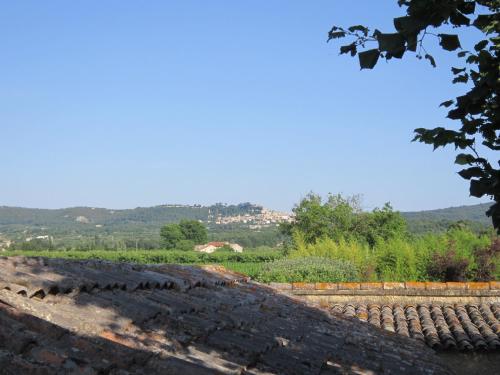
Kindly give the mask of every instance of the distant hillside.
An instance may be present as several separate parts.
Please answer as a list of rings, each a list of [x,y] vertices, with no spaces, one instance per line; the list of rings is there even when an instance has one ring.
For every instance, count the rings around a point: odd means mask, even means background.
[[[438,232],[447,229],[450,224],[459,221],[465,221],[470,222],[472,228],[478,230],[492,227],[491,220],[485,213],[491,204],[489,203],[475,205],[454,207],[442,209],[412,212],[402,212],[402,215],[407,219],[409,228],[413,233],[434,232]]]
[[[166,205],[118,210],[101,208],[79,207],[60,209],[38,209],[0,206],[0,243],[11,240],[18,242],[36,240],[41,238],[60,247],[80,246],[83,242],[88,248],[97,246],[114,248],[120,244],[127,247],[134,246],[153,247],[158,245],[160,227],[166,223],[187,219],[201,220],[207,224],[211,239],[240,241],[240,243],[258,245],[275,243],[279,237],[276,225],[282,218],[280,213],[266,210],[261,206],[249,203],[243,203],[235,205],[216,204],[211,206],[191,205]],[[450,224],[460,220],[468,221],[474,230],[481,230],[491,227],[490,220],[485,214],[489,204],[455,207],[435,210],[414,212],[402,212],[403,216],[407,219],[409,230],[414,233],[438,232],[446,230]]]
[[[178,221],[182,219],[191,219],[207,221],[211,218],[250,214],[257,214],[262,211],[262,207],[248,203],[243,203],[236,205],[217,204],[210,206],[164,205],[151,207],[119,210],[114,210],[101,208],[79,207],[60,209],[38,209],[0,206],[0,233],[11,236],[15,234],[25,236],[31,234],[46,233],[51,235],[74,234],[84,235],[103,234],[108,234],[116,232],[152,232],[157,233],[160,227],[166,223]]]
[[[72,225],[76,223],[108,225],[120,225],[125,223],[150,224],[170,222],[186,219],[206,220],[211,215],[231,216],[258,213],[262,210],[262,207],[248,203],[242,203],[237,205],[230,205],[218,204],[210,206],[164,205],[151,207],[117,210],[101,208],[79,207],[60,209],[39,209],[12,207],[0,206],[0,225],[7,225],[14,224],[47,226],[58,225]]]

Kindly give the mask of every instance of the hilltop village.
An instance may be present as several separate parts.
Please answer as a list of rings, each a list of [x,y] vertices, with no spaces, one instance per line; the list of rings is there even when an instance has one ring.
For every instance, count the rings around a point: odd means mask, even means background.
[[[220,214],[214,214],[209,209],[209,214],[207,223],[212,223],[217,225],[240,224],[247,225],[251,229],[259,229],[274,226],[278,226],[280,223],[293,221],[293,214],[269,210],[265,208],[261,208],[261,210],[254,213],[239,214],[232,216],[224,216]]]

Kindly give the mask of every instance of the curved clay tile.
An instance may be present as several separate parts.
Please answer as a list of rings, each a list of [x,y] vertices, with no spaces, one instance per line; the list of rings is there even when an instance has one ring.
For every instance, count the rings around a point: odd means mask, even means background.
[[[463,326],[465,330],[469,336],[474,346],[479,349],[487,349],[488,347],[487,343],[486,343],[477,327],[473,324],[466,310],[464,305],[457,304],[455,308],[456,309],[456,313]]]
[[[404,336],[409,337],[408,323],[407,323],[403,307],[397,304],[393,306],[394,320],[395,318],[396,332],[399,334]]]
[[[414,305],[408,305],[405,310],[406,315],[408,323],[410,335],[411,337],[421,341],[425,342],[425,337],[422,331],[422,327],[420,321],[418,313]]]
[[[483,317],[490,327],[494,333],[500,336],[500,323],[497,319],[492,312],[489,304],[488,304],[482,303],[479,308],[481,313]]]
[[[354,305],[350,304],[348,304],[344,306],[344,308],[343,312],[345,316],[350,317],[355,317],[356,313]]]
[[[368,321],[369,323],[377,327],[381,327],[381,313],[379,305],[371,304],[369,305],[368,306],[368,314],[369,312]]]
[[[494,315],[496,319],[500,321],[500,303],[495,303],[491,305],[491,310]]]
[[[383,305],[382,308],[381,313],[382,327],[383,329],[391,332],[395,332],[395,328],[393,314],[391,306],[387,305]]]
[[[443,348],[447,349],[452,348],[456,348],[457,344],[453,335],[449,328],[447,323],[444,317],[441,306],[437,305],[432,305],[431,310],[431,316],[437,329],[440,339]]]
[[[367,306],[364,304],[358,304],[356,307],[356,316],[360,321],[367,322],[368,320],[368,313]]]
[[[470,318],[474,324],[478,329],[481,335],[488,345],[490,349],[495,349],[500,346],[500,342],[497,335],[492,330],[483,318],[480,311],[478,307],[473,305],[467,305],[466,307],[468,314]]]
[[[454,336],[458,346],[460,350],[472,350],[474,347],[468,335],[463,328],[461,323],[456,314],[453,305],[445,305],[443,308],[443,312],[446,320],[450,329]]]
[[[333,304],[331,308],[332,313],[341,314],[343,313],[343,305],[341,304]]]
[[[423,332],[425,337],[426,342],[431,348],[436,349],[440,348],[442,346],[439,337],[439,335],[436,329],[435,324],[431,316],[428,305],[419,305],[418,310],[419,315]]]

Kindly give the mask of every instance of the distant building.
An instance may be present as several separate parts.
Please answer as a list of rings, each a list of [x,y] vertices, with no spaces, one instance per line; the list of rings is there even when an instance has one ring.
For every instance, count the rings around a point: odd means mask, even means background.
[[[10,247],[13,242],[13,241],[7,239],[0,236],[0,251],[5,251]]]
[[[226,246],[230,247],[234,252],[238,252],[239,253],[243,252],[243,247],[240,245],[235,243],[223,242],[217,242],[213,241],[215,242],[210,242],[206,244],[200,245],[195,246],[194,250],[200,252],[208,253],[212,253],[219,248]]]
[[[243,247],[241,245],[234,243],[230,243],[229,246],[233,251],[239,253],[243,252]]]
[[[28,237],[24,240],[27,242],[29,242],[33,240],[51,240],[51,237],[48,235],[41,235],[33,237]]]
[[[205,244],[203,245],[199,245],[195,246],[194,250],[200,252],[209,253],[213,253],[218,247],[209,244]]]

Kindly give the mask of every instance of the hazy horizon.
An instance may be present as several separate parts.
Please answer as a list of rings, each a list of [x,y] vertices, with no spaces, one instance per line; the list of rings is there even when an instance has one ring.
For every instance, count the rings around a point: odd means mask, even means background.
[[[226,202],[220,201],[218,202],[208,203],[204,204],[198,203],[187,203],[171,202],[155,204],[150,206],[118,207],[88,206],[84,205],[80,205],[61,207],[53,207],[49,208],[45,207],[34,207],[18,206],[0,205],[0,207],[6,207],[28,209],[58,210],[77,208],[104,209],[111,210],[130,210],[138,208],[148,208],[161,206],[174,205],[191,206],[200,205],[203,207],[208,207],[220,203],[230,205],[237,205],[243,203],[249,203],[262,206],[267,209],[270,209],[274,211],[291,212],[291,209],[287,210],[282,210],[260,204],[259,202],[244,201],[240,202]],[[490,203],[488,202],[481,202],[483,203],[460,205],[456,206],[440,207],[433,208],[429,209],[415,210],[400,210],[396,207],[392,207],[397,211],[404,212],[414,212],[438,210],[443,209],[463,207],[472,206]],[[362,208],[365,210],[371,210],[363,206]]]

